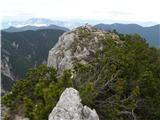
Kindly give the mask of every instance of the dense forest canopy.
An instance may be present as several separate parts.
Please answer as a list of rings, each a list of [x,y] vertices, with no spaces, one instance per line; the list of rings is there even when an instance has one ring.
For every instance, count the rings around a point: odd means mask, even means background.
[[[27,72],[25,79],[17,81],[17,82],[13,87],[10,93],[7,94],[3,97],[2,102],[4,104],[10,109],[7,115],[6,114],[6,119],[12,119],[14,113],[22,115],[31,119],[32,120],[43,120],[48,119],[48,116],[57,102],[61,93],[62,93],[65,88],[69,87],[73,87],[79,91],[82,99],[83,104],[95,109],[97,112],[101,120],[160,120],[160,52],[156,48],[152,48],[147,44],[145,42],[143,38],[136,34],[134,35],[125,35],[119,34],[121,42],[120,44],[115,43],[112,38],[108,38],[104,39],[103,43],[105,47],[101,50],[97,51],[95,58],[97,58],[91,63],[83,65],[78,63],[75,64],[73,70],[65,70],[60,77],[55,68],[44,66],[40,66],[37,68],[32,69]]]

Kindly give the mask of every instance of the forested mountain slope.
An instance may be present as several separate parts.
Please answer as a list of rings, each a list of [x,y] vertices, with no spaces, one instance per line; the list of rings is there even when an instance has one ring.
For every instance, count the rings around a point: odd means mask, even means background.
[[[21,32],[17,32],[11,33],[2,31],[1,35],[2,47],[2,88],[6,89],[4,90],[9,90],[15,80],[24,78],[26,71],[30,68],[36,67],[37,66],[41,64],[46,64],[47,59],[48,55],[48,51],[53,47],[58,40],[59,36],[63,34],[65,31],[60,30],[42,29],[44,30],[40,30],[34,31],[30,30]]]

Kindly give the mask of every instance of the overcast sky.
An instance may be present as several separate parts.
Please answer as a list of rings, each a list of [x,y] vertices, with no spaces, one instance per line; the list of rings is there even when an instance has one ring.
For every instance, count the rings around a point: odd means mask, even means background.
[[[100,20],[110,20],[129,21],[133,21],[146,22],[150,21],[158,23],[160,23],[160,0],[1,0],[0,7],[0,13],[3,18],[6,17],[23,17],[21,18],[30,17],[38,17],[63,20],[68,19],[79,19]]]

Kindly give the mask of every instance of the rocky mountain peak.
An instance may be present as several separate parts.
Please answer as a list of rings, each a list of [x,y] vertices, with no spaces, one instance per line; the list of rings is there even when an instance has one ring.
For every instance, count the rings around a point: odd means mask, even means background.
[[[70,69],[73,67],[74,63],[78,62],[84,64],[94,61],[96,51],[104,49],[103,48],[103,44],[102,42],[104,39],[111,38],[116,41],[119,40],[119,36],[114,33],[108,32],[103,31],[91,26],[91,25],[86,24],[86,25],[78,27],[79,28],[74,29],[63,34],[59,39],[58,43],[49,51],[48,62],[48,66],[52,66],[56,68],[60,71],[61,71],[65,69]]]
[[[95,110],[91,110],[89,107],[85,106],[84,107],[81,103],[81,100],[79,96],[79,92],[76,90],[72,88],[66,88],[64,92],[62,93],[58,102],[56,106],[52,111],[49,116],[49,120],[99,120],[99,118]]]

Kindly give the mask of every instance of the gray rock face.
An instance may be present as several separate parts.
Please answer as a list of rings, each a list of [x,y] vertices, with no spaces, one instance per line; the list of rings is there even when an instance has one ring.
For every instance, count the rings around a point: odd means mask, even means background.
[[[14,77],[12,73],[11,74],[11,69],[12,69],[10,64],[9,63],[9,56],[5,55],[3,55],[1,59],[1,76],[2,76],[1,80],[2,78],[1,87],[2,92],[1,92],[3,96],[6,92],[7,92],[11,85],[14,85],[12,84],[16,81],[14,81]],[[7,51],[6,52],[7,54]]]
[[[84,107],[81,103],[81,100],[79,96],[79,92],[76,90],[72,88],[67,88],[62,94],[57,104],[50,114],[49,116],[49,120],[99,120],[99,118],[95,110],[91,110],[89,107],[85,106]]]
[[[58,43],[49,51],[48,62],[48,66],[52,66],[56,68],[60,71],[64,70],[65,69],[71,69],[73,66],[73,64],[78,62],[84,64],[91,62],[94,60],[96,51],[104,49],[103,48],[103,46],[102,41],[107,38],[105,37],[111,38],[117,40],[119,40],[119,38],[116,34],[107,32],[100,30],[97,29],[89,25],[85,25],[77,28],[71,31],[64,33],[59,39]]]
[[[13,77],[10,70],[11,68],[9,65],[9,57],[8,56],[4,56],[1,62],[1,68],[2,72],[1,70],[2,74],[3,74],[8,77],[12,80],[13,80]]]
[[[17,115],[16,115],[14,119],[15,120],[29,120],[29,118],[25,118],[21,116]]]
[[[71,51],[66,49],[69,49],[70,46],[74,40],[74,34],[69,32],[64,33],[61,37],[60,37],[58,42],[53,49],[49,51],[48,64],[48,66],[55,66],[53,67],[61,69],[66,68],[70,68],[72,67],[71,58]]]

